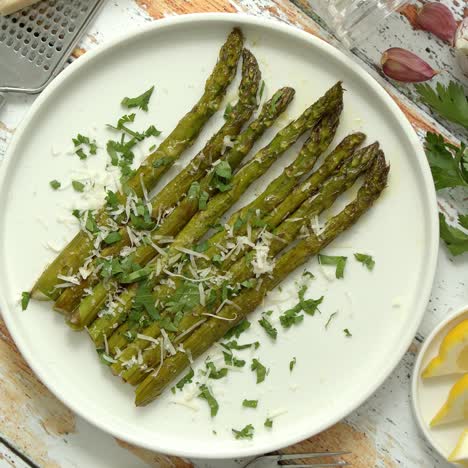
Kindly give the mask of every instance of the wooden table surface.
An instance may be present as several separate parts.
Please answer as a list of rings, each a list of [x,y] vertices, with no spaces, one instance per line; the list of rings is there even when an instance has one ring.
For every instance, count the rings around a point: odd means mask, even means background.
[[[28,467],[83,467],[90,468],[183,467],[187,466],[220,467],[239,466],[238,461],[191,461],[159,454],[135,447],[102,432],[75,415],[56,399],[33,374],[17,350],[0,318],[0,466]],[[361,407],[339,424],[301,444],[300,449],[309,451],[330,450],[348,450],[353,453],[346,458],[355,467],[444,467],[449,465],[439,458],[418,432],[412,417],[410,403],[410,376],[415,357],[425,336],[451,311],[468,304],[468,291],[463,274],[466,270],[466,257],[452,259],[441,244],[437,274],[427,312],[418,333],[399,366],[381,388]],[[109,0],[74,53],[74,58],[132,28],[138,28],[152,21],[169,16],[209,11],[246,13],[270,18],[293,25],[339,46],[327,27],[314,13],[307,0]],[[378,33],[347,54],[376,78],[400,106],[422,140],[427,130],[438,131],[456,143],[461,136],[461,129],[431,115],[427,108],[418,102],[412,87],[396,85],[379,74],[379,63],[382,51],[391,46],[407,47],[429,60],[436,69],[442,70],[439,80],[445,82],[450,80],[463,81],[463,77],[456,66],[453,51],[438,40],[421,31],[414,31],[404,14],[395,13],[383,23]],[[19,124],[35,97],[18,95],[9,97],[7,106],[0,113],[0,161]],[[463,16],[467,0],[445,0],[460,20]],[[453,199],[440,200],[441,205],[451,204]],[[411,17],[411,8],[403,12]]]

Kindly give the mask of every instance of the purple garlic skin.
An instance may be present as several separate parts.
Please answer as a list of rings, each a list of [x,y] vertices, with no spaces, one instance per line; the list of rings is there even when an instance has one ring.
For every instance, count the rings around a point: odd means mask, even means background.
[[[400,48],[391,48],[383,53],[381,61],[382,70],[386,76],[397,81],[409,83],[423,82],[432,79],[438,72],[431,67],[428,63],[410,51]]]
[[[418,26],[422,29],[430,32],[451,45],[453,45],[458,25],[451,10],[444,4],[437,2],[431,2],[425,4],[419,11],[417,18],[416,18]]]

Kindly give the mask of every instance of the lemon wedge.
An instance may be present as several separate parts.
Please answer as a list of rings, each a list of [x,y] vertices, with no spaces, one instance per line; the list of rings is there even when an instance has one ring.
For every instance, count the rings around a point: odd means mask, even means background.
[[[422,373],[423,378],[463,373],[468,372],[468,320],[465,320],[450,330],[444,338],[440,345],[438,354],[428,365]]]
[[[448,461],[461,464],[468,467],[468,429],[465,429],[461,435],[455,448],[448,458]]]
[[[432,426],[454,422],[468,419],[468,374],[466,374],[455,383],[450,392],[446,401],[434,418],[432,420],[430,424]]]

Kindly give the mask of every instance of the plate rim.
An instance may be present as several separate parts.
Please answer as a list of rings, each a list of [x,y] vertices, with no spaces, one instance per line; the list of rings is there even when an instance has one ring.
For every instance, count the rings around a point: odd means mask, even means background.
[[[311,430],[292,434],[280,442],[272,442],[259,447],[255,444],[241,446],[221,452],[214,450],[210,452],[187,450],[180,444],[171,448],[170,455],[207,459],[238,458],[258,455],[283,448],[307,439],[329,428],[340,421],[364,403],[385,381],[398,365],[411,343],[424,317],[435,277],[439,246],[439,226],[436,194],[430,169],[423,148],[415,131],[402,111],[383,87],[365,70],[342,52],[315,35],[295,27],[276,20],[239,13],[192,13],[158,20],[114,38],[83,55],[60,73],[40,95],[33,104],[18,127],[6,151],[0,174],[0,189],[3,185],[13,162],[12,156],[25,129],[43,103],[68,77],[89,61],[111,49],[135,38],[149,33],[154,30],[160,30],[184,23],[217,23],[242,27],[244,25],[257,26],[290,35],[304,41],[328,54],[353,72],[371,88],[388,107],[406,135],[417,158],[429,213],[428,224],[430,228],[427,234],[429,249],[426,261],[425,276],[417,304],[418,316],[413,322],[413,327],[407,327],[398,349],[363,393],[360,398],[347,405],[345,410]],[[29,352],[18,335],[13,312],[9,310],[8,303],[0,286],[0,310],[9,332],[23,357],[41,382],[65,405],[78,415],[94,426],[113,436],[138,446],[163,453],[168,453],[167,448],[161,446],[155,441],[141,440],[84,410],[51,382],[48,381],[47,370],[41,365],[36,365],[33,354]]]

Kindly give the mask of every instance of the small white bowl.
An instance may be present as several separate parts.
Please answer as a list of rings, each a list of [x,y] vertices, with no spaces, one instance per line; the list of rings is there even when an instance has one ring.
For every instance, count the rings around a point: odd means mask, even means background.
[[[463,422],[444,425],[433,428],[429,427],[431,420],[446,400],[450,390],[455,382],[462,376],[455,375],[422,379],[421,374],[431,359],[437,355],[441,341],[451,329],[468,318],[468,306],[465,306],[447,318],[435,328],[425,341],[418,355],[413,371],[411,388],[412,392],[412,405],[415,418],[423,434],[440,456],[446,459],[454,449],[459,438],[464,429],[468,427],[468,422]]]

